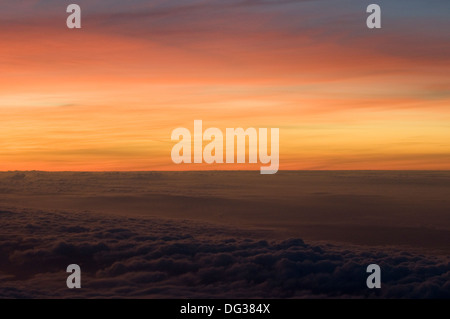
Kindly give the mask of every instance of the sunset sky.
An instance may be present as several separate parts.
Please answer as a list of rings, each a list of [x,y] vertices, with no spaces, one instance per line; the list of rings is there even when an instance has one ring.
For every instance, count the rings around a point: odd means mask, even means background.
[[[450,0],[299,1],[287,0],[136,0],[20,1],[0,0],[0,170],[153,170],[254,168],[250,166],[218,165],[174,165],[170,157],[172,146],[171,131],[180,126],[193,130],[194,120],[203,120],[203,127],[255,127],[280,128],[280,169],[450,169]],[[69,30],[66,26],[66,6],[75,2],[82,7],[82,30]],[[366,6],[376,2],[382,7],[382,29],[370,30],[366,27]]]

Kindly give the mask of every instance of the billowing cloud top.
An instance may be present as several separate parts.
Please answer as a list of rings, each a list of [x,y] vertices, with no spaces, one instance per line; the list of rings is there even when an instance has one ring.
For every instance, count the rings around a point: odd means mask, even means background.
[[[0,211],[0,220],[3,224],[0,245],[0,298],[67,298],[78,297],[127,298],[131,297],[146,298],[335,298],[345,297],[394,298],[450,298],[450,260],[444,256],[438,257],[412,253],[396,249],[382,249],[309,244],[298,238],[283,240],[264,240],[258,233],[193,222],[147,218],[108,217],[89,213],[60,213]],[[79,264],[82,271],[82,289],[74,291],[66,288],[66,266],[74,263]],[[382,269],[382,290],[371,290],[366,287],[367,265],[377,263]]]

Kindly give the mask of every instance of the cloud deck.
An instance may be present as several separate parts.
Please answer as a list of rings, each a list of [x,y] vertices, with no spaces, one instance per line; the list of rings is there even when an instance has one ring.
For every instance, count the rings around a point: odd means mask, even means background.
[[[315,297],[359,297],[450,298],[450,259],[444,256],[429,256],[392,249],[380,251],[375,248],[310,244],[299,238],[283,240],[265,240],[256,232],[237,230],[205,223],[147,218],[106,217],[100,214],[86,213],[65,213],[34,211],[20,212],[0,211],[2,230],[0,237],[0,297],[22,298],[37,297],[49,298],[92,297],[196,298],[225,297],[242,298]],[[367,289],[365,267],[375,260],[383,268],[383,287],[375,292]],[[65,283],[66,276],[65,269],[70,263],[78,263],[82,270],[82,288],[75,291],[67,289]]]

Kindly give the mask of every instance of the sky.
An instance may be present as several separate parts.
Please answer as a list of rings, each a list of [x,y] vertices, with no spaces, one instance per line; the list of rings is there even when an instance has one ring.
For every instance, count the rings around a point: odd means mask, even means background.
[[[280,128],[280,169],[432,169],[441,170],[450,169],[450,4],[447,0],[416,1],[304,0],[188,0],[152,1],[80,0],[76,1],[36,0],[0,1],[0,170],[96,171],[111,170],[259,169],[260,165],[209,165],[205,164],[175,165],[171,159],[171,131],[183,126],[193,131],[194,120],[202,120],[204,127]],[[66,7],[75,1],[82,8],[82,30],[68,30]],[[382,8],[382,28],[374,30],[366,27],[366,7],[373,2]]]

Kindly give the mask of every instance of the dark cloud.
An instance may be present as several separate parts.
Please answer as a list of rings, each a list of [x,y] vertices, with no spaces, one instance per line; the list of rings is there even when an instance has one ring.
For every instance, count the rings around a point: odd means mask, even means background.
[[[327,298],[353,297],[374,298],[450,298],[450,258],[423,255],[390,248],[383,251],[371,248],[310,244],[298,238],[283,240],[261,240],[261,234],[187,221],[110,217],[85,213],[8,212],[1,211],[2,234],[0,238],[0,297],[13,298],[129,297],[170,298],[182,297],[201,298],[227,297],[300,298],[312,297]],[[378,263],[382,269],[382,290],[370,291],[366,286],[366,266],[372,263]],[[74,291],[66,288],[66,267],[74,262],[82,267],[82,289]]]

